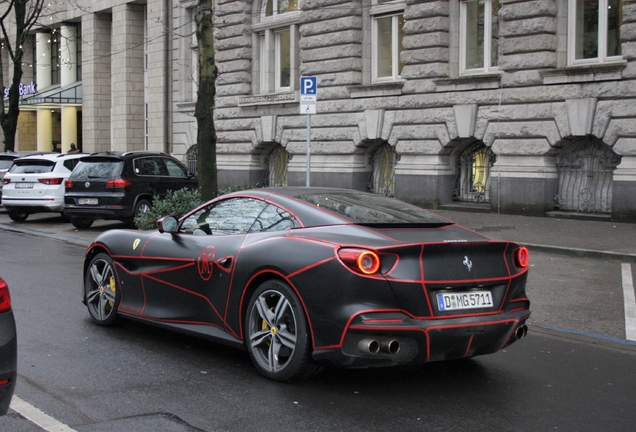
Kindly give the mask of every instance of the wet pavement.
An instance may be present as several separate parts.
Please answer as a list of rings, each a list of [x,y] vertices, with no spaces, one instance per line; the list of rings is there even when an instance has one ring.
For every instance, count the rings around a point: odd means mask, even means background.
[[[611,256],[618,259],[631,260],[636,259],[636,224],[615,222],[608,220],[581,220],[553,217],[541,217],[447,210],[437,210],[439,215],[494,239],[502,239],[514,241],[527,246],[531,249],[583,256]],[[116,221],[96,220],[91,228],[79,230],[68,222],[63,221],[60,215],[43,213],[30,215],[26,222],[15,222],[10,219],[4,209],[0,207],[0,229],[10,230],[55,238],[71,243],[86,246],[100,233],[108,229],[127,228],[126,224]]]

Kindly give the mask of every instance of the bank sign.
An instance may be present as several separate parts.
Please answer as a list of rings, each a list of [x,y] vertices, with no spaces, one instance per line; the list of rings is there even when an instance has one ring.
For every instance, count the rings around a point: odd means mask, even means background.
[[[18,88],[20,97],[21,96],[25,96],[34,94],[37,92],[36,85],[33,81],[30,83],[25,85],[25,84],[20,83]],[[9,88],[4,87],[6,88],[3,88],[3,97],[6,98],[9,96]]]

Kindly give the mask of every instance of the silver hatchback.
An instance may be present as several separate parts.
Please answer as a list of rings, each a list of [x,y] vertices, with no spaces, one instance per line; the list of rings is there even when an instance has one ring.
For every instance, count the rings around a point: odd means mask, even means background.
[[[6,209],[10,218],[15,221],[21,222],[26,220],[30,214],[44,212],[57,212],[64,214],[64,204],[65,182],[83,154],[58,154],[54,153],[28,156],[15,159],[11,167],[2,180],[3,184],[2,193],[2,204]]]

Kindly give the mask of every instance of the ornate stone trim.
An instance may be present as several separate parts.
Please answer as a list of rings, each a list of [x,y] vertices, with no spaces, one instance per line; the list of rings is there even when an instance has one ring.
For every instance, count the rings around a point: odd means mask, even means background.
[[[359,98],[385,96],[392,96],[401,95],[403,86],[406,81],[397,81],[393,82],[367,85],[351,86],[347,87],[350,93],[350,98]]]
[[[271,105],[275,105],[291,103],[299,103],[298,92],[288,92],[286,93],[278,93],[258,95],[248,96],[240,96],[238,99],[238,106],[248,106]]]
[[[500,87],[501,73],[489,73],[491,74],[468,75],[462,76],[455,78],[440,79],[434,80],[437,92],[458,91],[480,89],[495,89]]]
[[[563,68],[541,71],[540,73],[543,79],[543,84],[559,84],[577,82],[604,81],[611,80],[619,80],[622,78],[621,73],[628,62],[624,60],[619,62],[591,64],[571,66]]]

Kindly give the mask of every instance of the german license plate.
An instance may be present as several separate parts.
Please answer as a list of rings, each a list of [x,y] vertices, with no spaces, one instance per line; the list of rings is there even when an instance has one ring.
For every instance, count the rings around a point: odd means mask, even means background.
[[[31,189],[34,187],[34,183],[29,182],[27,183],[16,183],[15,186],[16,189]]]
[[[98,203],[98,199],[96,198],[79,198],[78,201],[78,205],[97,205]]]
[[[483,308],[493,307],[493,304],[491,292],[487,291],[473,291],[469,292],[438,293],[437,296],[438,307],[440,311],[444,311],[468,309]]]

